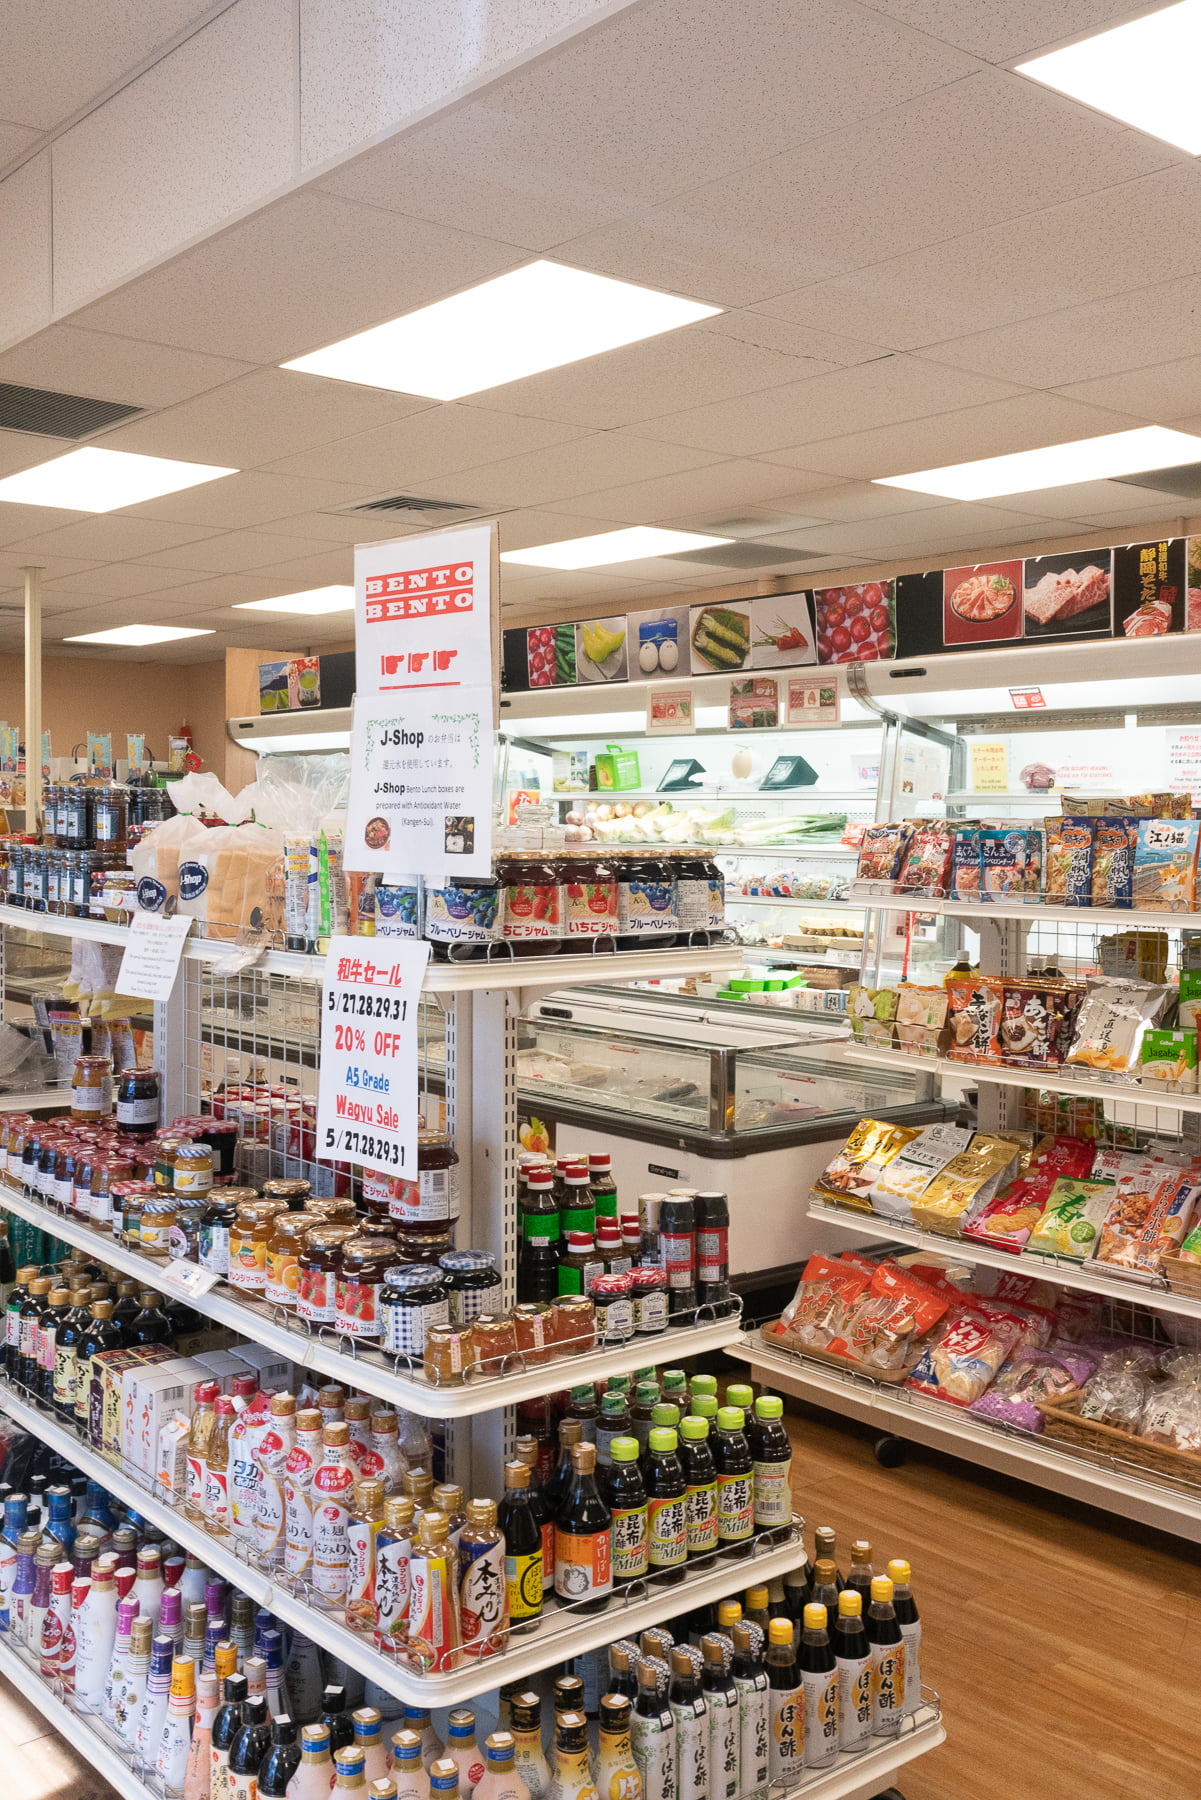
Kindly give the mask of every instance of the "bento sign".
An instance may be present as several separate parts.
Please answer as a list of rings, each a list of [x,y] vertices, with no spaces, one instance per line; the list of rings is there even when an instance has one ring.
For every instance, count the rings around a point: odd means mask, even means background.
[[[357,693],[372,694],[428,688],[493,687],[495,638],[493,580],[496,525],[484,524],[355,548]]]
[[[365,579],[365,620],[369,625],[395,619],[420,618],[472,611],[474,599],[474,563],[448,565],[386,573]]]

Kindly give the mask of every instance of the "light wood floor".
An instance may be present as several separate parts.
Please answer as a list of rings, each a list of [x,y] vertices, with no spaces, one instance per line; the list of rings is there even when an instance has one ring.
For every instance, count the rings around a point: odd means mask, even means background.
[[[110,1785],[95,1774],[81,1753],[50,1728],[41,1714],[6,1680],[0,1677],[0,1779],[4,1800],[120,1800]],[[79,1744],[86,1750],[86,1728],[79,1726]]]

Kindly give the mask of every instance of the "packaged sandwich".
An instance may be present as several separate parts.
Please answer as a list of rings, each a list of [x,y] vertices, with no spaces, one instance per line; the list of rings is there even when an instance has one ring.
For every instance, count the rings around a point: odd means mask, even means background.
[[[923,1129],[898,1152],[872,1184],[869,1196],[873,1213],[908,1223],[912,1217],[912,1203],[947,1164],[970,1144],[973,1135],[970,1129],[940,1121]]]
[[[953,1237],[992,1200],[1002,1185],[1008,1183],[1017,1171],[1020,1153],[1016,1144],[978,1132],[968,1147],[953,1158],[912,1204],[913,1223],[921,1228]]]
[[[895,891],[917,897],[941,898],[949,894],[952,855],[954,838],[953,828],[944,822],[921,824],[913,832],[906,849]]]
[[[945,982],[949,1036],[948,1054],[952,1059],[975,1062],[998,1063],[1001,1055],[998,1033],[1003,1008],[1003,984],[999,978],[974,974],[949,974]]]
[[[864,1118],[855,1127],[845,1144],[814,1185],[817,1192],[837,1202],[867,1212],[872,1210],[868,1194],[874,1183],[903,1148],[919,1135],[919,1129]]]
[[[1116,980],[1103,977],[1090,979],[1076,1019],[1072,1043],[1065,1059],[1066,1065],[1083,1066],[1098,1073],[1129,1078],[1138,1071],[1144,1034],[1161,1014],[1169,992],[1164,986],[1131,980]]]
[[[1113,1184],[1060,1177],[1053,1185],[1041,1218],[1031,1233],[1026,1247],[1029,1252],[1069,1257],[1084,1260],[1093,1256],[1099,1241],[1100,1229],[1115,1191]]]
[[[1198,1041],[1196,1029],[1168,1030],[1154,1027],[1147,1030],[1142,1041],[1139,1077],[1145,1087],[1163,1092],[1194,1093],[1198,1091]]]
[[[1094,828],[1091,902],[1093,906],[1128,908],[1132,907],[1132,887],[1134,859],[1138,830],[1138,820],[1130,815],[1098,819]]]
[[[1155,818],[1140,821],[1134,858],[1133,887],[1133,905],[1136,910],[1154,910],[1174,912],[1192,912],[1196,904],[1196,865],[1201,822],[1194,819]]]
[[[1044,823],[1044,898],[1049,905],[1088,907],[1092,899],[1092,863],[1095,821],[1081,816],[1047,817]]]
[[[856,874],[856,879],[895,882],[912,832],[912,827],[908,822],[871,824],[867,826],[860,845]]]
[[[951,880],[951,892],[954,899],[971,903],[979,902],[981,890],[981,828],[974,826],[956,826],[952,851]]]

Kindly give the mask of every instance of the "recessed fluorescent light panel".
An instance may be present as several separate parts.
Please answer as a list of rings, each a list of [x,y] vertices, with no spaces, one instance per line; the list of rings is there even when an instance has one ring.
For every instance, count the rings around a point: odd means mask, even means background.
[[[160,627],[145,625],[130,625],[89,634],[67,637],[63,642],[72,642],[133,647],[143,647],[203,635],[214,635],[211,629]]]
[[[235,469],[173,460],[88,446],[0,480],[0,501],[52,507],[91,513],[104,513],[183,490],[239,471]]]
[[[1180,3],[1130,21],[1058,50],[1017,65],[1017,71],[1194,155],[1201,152],[1201,113],[1197,101],[1196,69],[1201,50],[1201,0],[1180,0]]]
[[[720,308],[541,260],[288,363],[284,368],[441,400],[455,399],[670,331],[720,312]]]
[[[572,570],[670,555],[730,543],[730,539],[662,528],[633,527],[500,554],[500,561],[563,570]]]
[[[285,616],[316,616],[352,610],[354,606],[354,588],[350,585],[331,585],[324,587],[272,598],[236,604],[235,610],[253,610]]]
[[[888,478],[875,478],[875,485],[883,485],[960,500],[975,500],[1047,489],[1087,481],[1133,475],[1140,471],[1174,467],[1201,460],[1201,438],[1158,426],[1151,426],[1087,439]]]

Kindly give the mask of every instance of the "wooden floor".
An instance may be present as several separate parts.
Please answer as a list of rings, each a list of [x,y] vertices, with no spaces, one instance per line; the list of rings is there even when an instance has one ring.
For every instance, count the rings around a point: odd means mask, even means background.
[[[843,1562],[852,1537],[869,1537],[878,1567],[897,1554],[911,1560],[924,1635],[923,1676],[942,1696],[949,1742],[902,1772],[904,1800],[1199,1800],[1201,1755],[1197,1748],[1197,1671],[1201,1656],[1201,1553],[1180,1543],[917,1448],[898,1470],[885,1470],[874,1461],[872,1431],[790,1401],[796,1504],[810,1526],[834,1525]],[[115,1800],[114,1792],[14,1689],[0,1679],[0,1766],[3,1800]]]
[[[923,1677],[942,1697],[948,1742],[900,1773],[904,1800],[1197,1800],[1201,1792],[1196,1673],[1201,1655],[1201,1554],[1190,1546],[916,1447],[902,1468],[886,1471],[873,1458],[874,1431],[788,1401],[794,1446],[794,1493],[809,1528],[826,1523],[838,1529],[841,1566],[853,1536],[870,1538],[877,1568],[895,1554],[909,1558],[923,1629]]]

